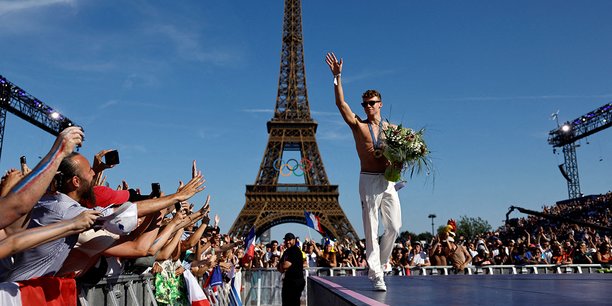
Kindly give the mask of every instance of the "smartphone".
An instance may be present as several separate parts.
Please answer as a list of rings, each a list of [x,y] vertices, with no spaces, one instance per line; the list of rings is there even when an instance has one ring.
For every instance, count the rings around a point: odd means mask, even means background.
[[[27,161],[26,163],[26,158],[25,156],[21,156],[20,158],[21,172],[24,173],[25,173],[26,167]]]
[[[117,150],[107,152],[104,156],[106,165],[114,165],[119,164],[119,155]]]
[[[160,197],[161,194],[160,183],[152,183],[151,186],[152,191],[151,195],[154,197]]]

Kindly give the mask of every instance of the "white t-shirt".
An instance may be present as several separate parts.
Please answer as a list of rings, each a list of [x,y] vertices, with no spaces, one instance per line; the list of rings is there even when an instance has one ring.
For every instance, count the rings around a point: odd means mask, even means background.
[[[410,254],[409,259],[412,264],[415,265],[415,266],[420,264],[421,265],[425,264],[426,260],[429,260],[428,254],[423,251],[419,252],[421,253],[414,254]]]

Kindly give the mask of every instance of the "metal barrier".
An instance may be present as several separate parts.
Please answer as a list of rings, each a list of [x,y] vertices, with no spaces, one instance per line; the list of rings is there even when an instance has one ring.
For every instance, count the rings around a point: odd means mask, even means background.
[[[80,306],[100,306],[104,305],[121,306],[142,306],[157,305],[153,291],[154,285],[154,277],[150,274],[142,275],[122,275],[116,278],[112,278],[104,279],[92,287],[82,287],[78,295]]]
[[[281,295],[282,289],[282,283],[281,274],[275,269],[270,268],[266,269],[256,269],[243,271],[242,282],[243,288],[242,297],[243,305],[251,305],[255,306],[268,305],[276,306],[282,304],[282,299]],[[306,277],[314,275],[319,276],[362,276],[367,275],[368,268],[358,268],[344,267],[342,268],[309,268],[305,269],[305,273]],[[301,302],[306,302],[307,296],[307,288],[305,288],[302,294]]]
[[[117,278],[104,279],[94,286],[81,288],[79,295],[80,305],[85,306],[110,305],[115,306],[147,306],[152,305],[157,306],[154,293],[154,277],[150,274],[142,275],[122,275]],[[278,305],[282,304],[281,294],[282,286],[281,274],[275,269],[255,269],[242,271],[242,300],[244,306]],[[527,274],[577,274],[596,273],[604,267],[598,264],[588,265],[526,265],[522,266],[504,265],[496,265],[476,267],[472,266],[465,269],[465,275],[501,275],[506,274],[510,275]],[[368,268],[309,268],[305,270],[306,276],[367,276]],[[453,268],[449,266],[429,266],[410,269],[411,275],[437,276],[454,274]],[[230,300],[222,293],[214,306],[227,306]],[[302,301],[306,302],[307,294],[306,287],[302,296]]]
[[[564,265],[543,264],[539,265],[500,265],[478,266],[471,266],[464,269],[463,274],[472,275],[486,274],[491,275],[495,275],[510,274],[514,275],[519,274],[572,274],[597,273],[597,270],[604,268],[599,264],[578,264]],[[430,266],[426,267],[410,268],[411,275],[443,275],[456,274],[452,266]]]

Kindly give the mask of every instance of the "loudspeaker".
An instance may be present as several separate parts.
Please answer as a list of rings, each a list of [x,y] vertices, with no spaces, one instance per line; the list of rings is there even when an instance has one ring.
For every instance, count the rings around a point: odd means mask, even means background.
[[[571,183],[572,181],[573,180],[569,177],[564,168],[564,164],[559,164],[561,165],[558,165],[560,171],[563,176],[567,181]]]

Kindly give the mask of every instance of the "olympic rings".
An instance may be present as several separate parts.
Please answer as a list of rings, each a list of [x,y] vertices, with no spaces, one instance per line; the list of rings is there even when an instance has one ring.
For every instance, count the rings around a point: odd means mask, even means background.
[[[309,171],[312,167],[312,162],[305,157],[299,162],[295,159],[290,159],[285,162],[280,158],[276,159],[273,163],[274,170],[279,171],[282,176],[289,176],[292,174],[299,177],[304,175],[304,173]],[[284,169],[287,169],[288,171],[284,173]],[[300,172],[296,172],[299,168]]]

